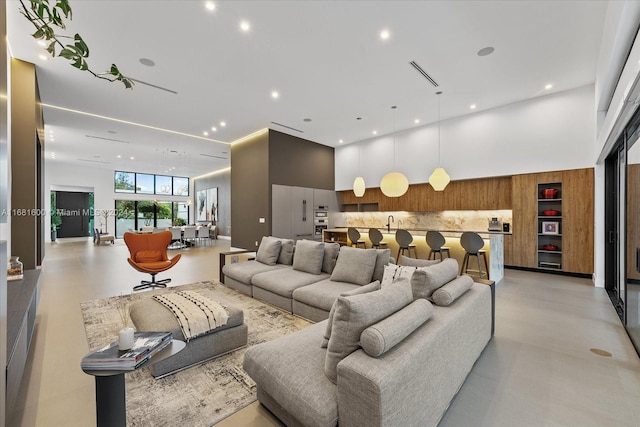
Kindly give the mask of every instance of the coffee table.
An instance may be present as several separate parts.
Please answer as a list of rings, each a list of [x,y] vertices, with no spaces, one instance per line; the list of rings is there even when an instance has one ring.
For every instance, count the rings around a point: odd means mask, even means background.
[[[93,370],[83,369],[84,372],[95,377],[96,391],[96,403],[97,427],[122,427],[126,426],[126,395],[124,374],[133,370]],[[185,342],[174,339],[169,345],[143,364],[139,366],[136,370],[152,365],[176,354],[185,348]]]

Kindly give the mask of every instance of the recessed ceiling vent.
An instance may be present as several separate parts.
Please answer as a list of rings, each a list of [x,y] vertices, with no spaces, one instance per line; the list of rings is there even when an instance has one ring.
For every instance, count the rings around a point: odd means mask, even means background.
[[[272,124],[286,128],[291,130],[296,131],[300,133],[304,133],[304,131],[288,126],[272,121],[271,122]]]
[[[217,156],[214,155],[204,154],[201,153],[200,155],[202,156],[214,158],[223,159],[225,159],[226,161],[227,157]]]
[[[109,164],[112,162],[100,161],[99,160],[83,159],[80,158],[77,160],[81,161],[94,163]]]
[[[128,77],[127,77],[129,80],[157,89],[168,92],[174,94],[178,94],[178,92],[173,90],[156,85],[146,82],[134,78]]]
[[[410,61],[409,64],[415,69],[425,78],[435,87],[438,87],[439,85],[421,66],[414,61]]]
[[[90,135],[85,135],[85,137],[90,138],[108,141],[118,142],[128,144],[130,144],[130,142],[128,141],[121,140],[103,137]]]

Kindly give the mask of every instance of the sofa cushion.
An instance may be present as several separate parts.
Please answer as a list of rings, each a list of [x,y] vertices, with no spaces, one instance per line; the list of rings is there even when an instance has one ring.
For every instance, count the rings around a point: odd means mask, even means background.
[[[294,251],[294,241],[291,239],[278,239],[281,243],[281,247],[277,263],[285,265],[292,265],[293,261]]]
[[[411,280],[411,285],[413,290],[414,298],[423,298],[427,299],[431,297],[432,293],[446,283],[456,278],[458,274],[458,264],[456,260],[452,258],[447,258],[441,262],[432,266],[417,268],[413,274]]]
[[[327,279],[296,289],[293,293],[293,299],[301,303],[329,312],[333,304],[340,295],[340,294],[360,287],[361,286],[345,282],[338,282]]]
[[[401,265],[406,266],[420,267],[424,267],[436,264],[441,262],[441,260],[431,260],[419,259],[408,257],[404,255],[401,255],[400,260]]]
[[[254,287],[261,288],[286,298],[292,298],[292,294],[295,289],[314,283],[329,277],[325,272],[318,275],[296,270],[289,266],[289,267],[261,273],[254,275],[251,282]]]
[[[264,264],[255,260],[248,261],[229,264],[225,264],[223,268],[223,274],[237,281],[246,285],[251,285],[251,280],[256,274],[279,269],[287,268],[287,266],[281,264],[277,264],[272,266]]]
[[[295,255],[293,261],[293,269],[306,272],[313,274],[320,274],[322,269],[324,254],[324,243],[308,240],[299,240],[296,244]]]
[[[338,409],[336,387],[323,373],[325,350],[318,347],[317,343],[325,327],[324,323],[320,322],[286,336],[250,347],[244,353],[243,368],[256,383],[260,393],[266,393],[287,413],[292,414],[301,425],[310,426],[335,426],[338,422]]]
[[[371,280],[374,281],[382,281],[385,266],[389,264],[391,258],[390,253],[391,255],[390,249],[368,249],[373,250],[377,252],[376,261],[373,274]]]
[[[335,267],[340,248],[340,245],[337,243],[332,243],[324,242],[324,255],[322,268],[322,272],[330,274],[332,273]]]
[[[146,263],[160,261],[163,259],[163,252],[159,250],[140,250],[135,255],[135,261],[139,263]]]
[[[358,287],[349,291],[341,293],[340,296],[348,296],[366,293],[376,291],[381,288],[380,281],[376,280],[376,281],[366,285]],[[321,345],[322,348],[326,348],[331,334],[332,325],[334,313],[335,312],[336,302],[334,302],[329,313],[329,319],[328,317],[327,327],[325,331]]]
[[[378,357],[385,353],[403,340],[419,327],[425,323],[433,314],[434,309],[432,305],[429,301],[422,299],[418,299],[397,312],[375,324],[365,329],[360,336],[360,345],[366,353],[373,357]]]
[[[377,251],[354,248],[343,246],[340,250],[336,265],[331,276],[331,280],[351,283],[359,285],[365,285],[371,282],[377,258]]]
[[[280,240],[272,237],[263,236],[256,255],[256,261],[260,262],[267,265],[274,265],[277,263],[280,253],[281,246],[282,244]]]
[[[333,383],[337,383],[337,366],[340,361],[359,348],[360,336],[364,329],[401,309],[410,303],[413,299],[411,288],[407,281],[394,286],[389,286],[373,292],[345,297],[338,298],[333,320],[332,330],[327,349],[324,371],[327,376]]]
[[[413,274],[417,267],[405,266],[399,266],[394,264],[390,264],[386,266],[385,265],[383,277],[381,283],[383,287],[402,280],[410,281]]]
[[[463,275],[451,281],[434,291],[431,298],[434,303],[439,306],[448,306],[468,290],[470,289],[474,282],[470,276],[466,275]]]

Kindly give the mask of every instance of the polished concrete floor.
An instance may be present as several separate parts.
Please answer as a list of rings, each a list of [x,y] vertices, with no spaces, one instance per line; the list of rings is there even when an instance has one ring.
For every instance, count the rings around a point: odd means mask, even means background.
[[[503,281],[497,285],[496,332],[443,419],[439,426],[640,426],[640,361],[603,289],[594,288],[588,280],[536,273],[507,270]],[[120,239],[115,245],[95,246],[87,241],[60,241],[48,245],[41,281],[42,289],[36,329],[19,401],[9,426],[48,426],[83,427],[95,425],[94,380],[79,369],[79,361],[88,350],[80,309],[82,301],[127,293],[144,276],[131,268],[126,261],[127,250]],[[218,278],[218,251],[229,249],[229,241],[220,240],[211,246],[182,250],[183,258],[168,274],[176,285]],[[255,403],[218,424],[218,427],[245,426],[276,426],[281,425],[263,407]]]

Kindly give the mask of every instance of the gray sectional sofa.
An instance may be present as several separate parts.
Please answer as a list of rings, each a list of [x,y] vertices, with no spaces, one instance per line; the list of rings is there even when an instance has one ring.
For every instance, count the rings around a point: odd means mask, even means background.
[[[293,240],[263,237],[256,255],[256,259],[245,262],[223,265],[223,283],[227,286],[315,322],[327,319],[332,305],[339,295],[382,278],[384,268],[391,260],[389,249],[369,249],[365,250],[346,247],[341,247],[336,243],[327,243],[305,240],[298,241],[295,247],[295,255]]]

